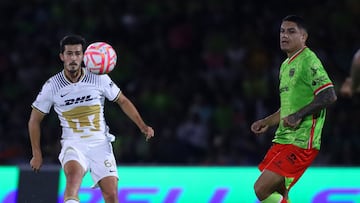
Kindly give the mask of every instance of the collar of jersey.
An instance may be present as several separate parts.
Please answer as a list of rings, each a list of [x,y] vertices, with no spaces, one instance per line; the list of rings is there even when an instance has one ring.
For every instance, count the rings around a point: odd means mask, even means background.
[[[297,51],[294,55],[289,58],[288,64],[290,64],[302,51],[306,48],[308,47],[306,46],[304,46],[304,47]]]
[[[80,69],[82,70],[81,76],[80,76],[78,81],[74,83],[76,83],[77,83],[81,81],[85,76],[86,72],[85,68]],[[62,74],[64,78],[68,83],[73,84],[73,82],[72,82],[69,80],[68,79],[65,74],[65,69],[64,71],[63,69]]]

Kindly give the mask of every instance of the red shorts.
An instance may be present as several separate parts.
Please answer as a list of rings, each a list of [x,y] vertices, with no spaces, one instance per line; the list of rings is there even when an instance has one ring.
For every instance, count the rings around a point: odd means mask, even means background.
[[[299,179],[305,171],[311,164],[317,155],[319,150],[315,149],[305,149],[289,144],[280,144],[274,143],[272,147],[268,151],[263,160],[258,166],[261,172],[266,169],[281,175],[285,177],[286,181],[285,182],[285,187],[289,190]]]

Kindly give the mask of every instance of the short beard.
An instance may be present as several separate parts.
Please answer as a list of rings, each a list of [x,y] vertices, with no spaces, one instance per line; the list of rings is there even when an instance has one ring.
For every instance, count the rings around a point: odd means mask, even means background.
[[[68,73],[74,74],[79,70],[73,69],[72,69],[68,71],[70,72]]]
[[[72,74],[74,74],[78,72],[81,68],[82,67],[76,67],[79,65],[75,64],[70,64],[68,68],[68,72]]]

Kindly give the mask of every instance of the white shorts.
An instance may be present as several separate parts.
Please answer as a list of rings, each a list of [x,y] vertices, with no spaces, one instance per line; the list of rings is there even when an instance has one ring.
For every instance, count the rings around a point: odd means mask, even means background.
[[[85,172],[90,171],[90,174],[94,182],[94,185],[97,186],[97,183],[103,178],[109,176],[114,176],[118,178],[118,174],[117,170],[116,161],[113,152],[112,146],[110,142],[106,140],[89,140],[81,139],[79,140],[62,140],[61,142],[62,148],[58,158],[63,168],[66,163],[71,160],[77,161],[83,168]]]

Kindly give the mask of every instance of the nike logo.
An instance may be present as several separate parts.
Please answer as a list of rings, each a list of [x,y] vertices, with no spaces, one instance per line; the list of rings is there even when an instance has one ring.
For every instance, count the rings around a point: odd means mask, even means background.
[[[111,170],[108,172],[116,172],[116,170]]]
[[[68,93],[62,94],[61,93],[60,97],[63,97],[70,93],[71,92],[66,92]]]

